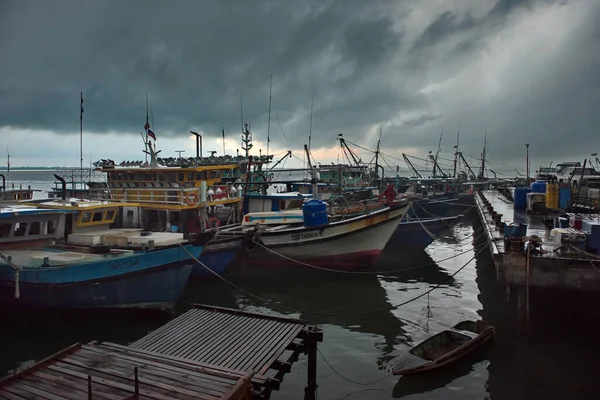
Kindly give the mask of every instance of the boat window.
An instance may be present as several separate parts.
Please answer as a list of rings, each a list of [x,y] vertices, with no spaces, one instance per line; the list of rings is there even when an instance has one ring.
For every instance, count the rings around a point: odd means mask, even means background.
[[[30,227],[29,234],[30,235],[39,235],[40,233],[40,222],[36,221],[37,222],[32,222]]]
[[[93,216],[92,222],[98,222],[102,221],[103,217],[103,213],[101,212],[95,212]]]
[[[189,171],[188,174],[188,181],[194,181],[195,176],[195,172],[193,171]]]
[[[144,174],[143,172],[139,172],[138,171],[136,180],[139,181],[143,181],[144,179]]]
[[[112,220],[114,217],[115,211],[113,210],[108,210],[106,213],[106,218],[104,219],[108,220]]]
[[[47,234],[52,234],[55,232],[56,228],[56,226],[55,221],[48,221],[47,224]]]
[[[119,172],[118,174],[117,172],[117,180],[119,181],[123,181],[123,173]]]
[[[158,173],[158,181],[161,182],[165,182],[167,178],[165,174],[161,173]]]
[[[211,170],[210,173],[210,179],[216,179],[220,178],[220,170]]]
[[[207,178],[207,176],[206,171],[200,171],[196,172],[196,181],[200,181],[208,179]]]
[[[24,236],[27,228],[27,223],[16,223],[15,225],[15,229],[14,236],[17,237]]]
[[[0,223],[0,238],[5,238],[9,236],[11,230],[12,224],[8,223]]]
[[[136,174],[132,172],[131,172],[127,175],[129,175],[129,180],[131,181],[135,181],[136,179]]]
[[[180,182],[183,182],[184,180],[184,174],[185,173],[181,172],[176,176],[178,176],[177,180]]]
[[[90,222],[92,217],[92,213],[88,212],[84,212],[82,218],[81,217],[81,222],[84,223]]]

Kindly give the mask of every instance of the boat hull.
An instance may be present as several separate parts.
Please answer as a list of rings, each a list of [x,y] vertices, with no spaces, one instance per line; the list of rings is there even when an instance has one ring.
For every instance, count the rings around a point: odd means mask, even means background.
[[[243,238],[218,238],[205,246],[198,258],[203,265],[194,262],[192,273],[193,278],[203,279],[216,277],[207,268],[216,273],[221,275],[225,272],[226,268],[239,253],[243,248]]]
[[[0,283],[0,298],[3,303],[40,308],[65,309],[122,308],[142,308],[171,310],[180,297],[192,270],[192,263],[188,254],[179,246],[144,252],[137,252],[130,256],[112,260],[102,260],[62,267],[38,268],[37,272],[25,268],[19,273],[19,299],[15,295],[14,269],[6,265],[0,265],[1,276]],[[201,251],[201,246],[185,245],[188,251],[197,253]]]
[[[470,340],[433,360],[425,359],[415,356],[415,360],[420,364],[411,368],[393,369],[393,375],[412,375],[437,369],[461,358],[472,352],[492,339],[495,335],[495,327],[488,325],[479,334],[472,335],[468,332],[452,329],[448,331],[443,331],[416,346],[412,351],[423,346],[431,347],[435,345],[427,344],[445,335],[451,334],[466,335],[472,336]]]
[[[436,236],[449,229],[449,225],[462,218],[462,214],[454,217],[421,219],[420,221],[402,221],[397,228],[385,247],[419,249],[424,249],[434,241]]]
[[[246,261],[255,264],[270,264],[297,265],[304,263],[316,266],[343,269],[360,269],[372,267],[378,257],[399,225],[401,220],[408,210],[408,204],[402,206],[362,217],[356,218],[351,222],[336,226],[330,225],[320,229],[301,229],[293,233],[265,234],[260,237],[261,246],[254,246],[246,244]]]

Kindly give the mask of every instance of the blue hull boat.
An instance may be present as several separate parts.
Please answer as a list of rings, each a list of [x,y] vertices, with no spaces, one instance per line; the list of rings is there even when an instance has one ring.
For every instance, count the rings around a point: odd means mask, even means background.
[[[0,297],[3,303],[44,308],[73,309],[108,308],[148,308],[170,310],[178,300],[192,271],[192,261],[180,244],[157,249],[144,251],[120,251],[103,254],[89,254],[51,248],[27,249],[23,256],[17,251],[12,251],[11,259],[39,260],[40,256],[46,263],[49,254],[53,259],[76,257],[81,261],[59,266],[37,266],[24,267],[16,274],[15,269],[0,259]],[[203,246],[190,243],[185,243],[184,248],[194,255],[200,253]]]
[[[432,236],[437,236],[449,228],[449,225],[459,220],[463,215],[440,218],[426,218],[415,221],[411,220],[407,221],[402,221],[388,242],[386,247],[390,246],[397,248],[424,249],[436,239]]]
[[[207,278],[216,277],[207,268],[220,275],[224,273],[226,268],[242,249],[244,240],[244,237],[215,237],[204,247],[198,259],[204,265],[200,265],[194,261],[194,266],[192,272],[192,278]]]

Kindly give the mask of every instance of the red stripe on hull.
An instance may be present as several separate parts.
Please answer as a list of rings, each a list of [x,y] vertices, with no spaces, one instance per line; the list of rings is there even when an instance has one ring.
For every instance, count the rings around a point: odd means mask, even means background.
[[[303,257],[297,261],[315,266],[336,269],[367,269],[372,268],[382,251],[380,250],[369,250],[344,254],[316,257]],[[274,254],[266,254],[262,250],[259,255],[252,254],[251,258],[246,259],[246,263],[250,265],[273,266],[292,266],[310,268],[310,267],[284,258]]]

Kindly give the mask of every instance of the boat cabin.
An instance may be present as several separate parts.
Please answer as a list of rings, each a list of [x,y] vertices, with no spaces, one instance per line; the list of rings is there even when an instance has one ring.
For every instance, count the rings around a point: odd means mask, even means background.
[[[0,248],[11,246],[17,243],[30,243],[33,241],[48,241],[62,238],[67,219],[67,216],[74,214],[74,211],[39,208],[23,205],[11,205],[9,206],[0,208]]]
[[[243,214],[245,215],[249,213],[264,212],[281,211],[301,209],[305,199],[309,199],[313,196],[309,194],[303,194],[299,192],[289,192],[285,193],[275,193],[267,194],[249,193],[244,197],[243,204]]]

